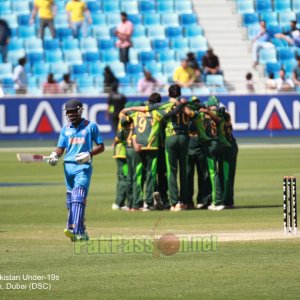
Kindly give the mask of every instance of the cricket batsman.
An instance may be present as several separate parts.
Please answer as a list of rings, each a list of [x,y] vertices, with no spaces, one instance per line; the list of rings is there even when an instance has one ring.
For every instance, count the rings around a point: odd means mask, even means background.
[[[64,231],[66,236],[72,241],[89,240],[84,224],[85,209],[87,202],[87,198],[93,169],[92,166],[92,157],[103,152],[104,148],[103,139],[96,124],[83,118],[82,119],[83,105],[79,100],[69,100],[65,105],[66,116],[69,122],[67,125],[62,128],[55,151],[51,153],[48,162],[51,166],[56,166],[60,157],[66,152],[64,158],[64,169],[66,188],[66,206],[68,210],[67,226]],[[93,141],[97,145],[93,147]]]

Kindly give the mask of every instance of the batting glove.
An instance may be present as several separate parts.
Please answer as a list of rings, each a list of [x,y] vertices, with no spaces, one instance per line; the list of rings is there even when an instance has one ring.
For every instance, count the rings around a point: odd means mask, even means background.
[[[82,152],[78,154],[77,154],[75,158],[75,161],[79,164],[83,164],[87,162],[90,163],[91,161],[91,156],[89,152]]]
[[[52,166],[56,166],[58,162],[58,156],[56,152],[52,152],[50,155],[48,160],[46,161]]]

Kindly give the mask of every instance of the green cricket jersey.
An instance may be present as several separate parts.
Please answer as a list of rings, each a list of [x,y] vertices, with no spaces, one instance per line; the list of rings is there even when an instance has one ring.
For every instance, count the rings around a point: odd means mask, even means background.
[[[126,146],[125,148],[126,143],[125,130],[123,126],[121,125],[121,121],[119,121],[117,129],[117,131],[114,142],[114,153],[113,158],[126,158]]]

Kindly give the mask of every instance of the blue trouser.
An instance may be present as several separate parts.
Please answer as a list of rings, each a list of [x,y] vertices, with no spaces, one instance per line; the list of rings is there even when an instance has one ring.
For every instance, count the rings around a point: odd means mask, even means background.
[[[67,201],[66,205],[69,211],[68,216],[67,227],[73,229],[75,234],[80,234],[84,233],[84,216],[85,212],[86,200],[88,193],[92,172],[93,170],[91,165],[87,164],[79,165],[75,163],[65,163],[64,165],[65,179],[67,191]]]

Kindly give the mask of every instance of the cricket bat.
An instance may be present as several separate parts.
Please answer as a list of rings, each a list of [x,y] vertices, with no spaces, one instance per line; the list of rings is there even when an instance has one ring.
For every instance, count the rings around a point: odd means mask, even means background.
[[[45,156],[40,154],[35,154],[21,153],[17,153],[17,158],[19,162],[26,163],[30,163],[43,162],[47,161],[48,158],[49,160],[49,156]]]

